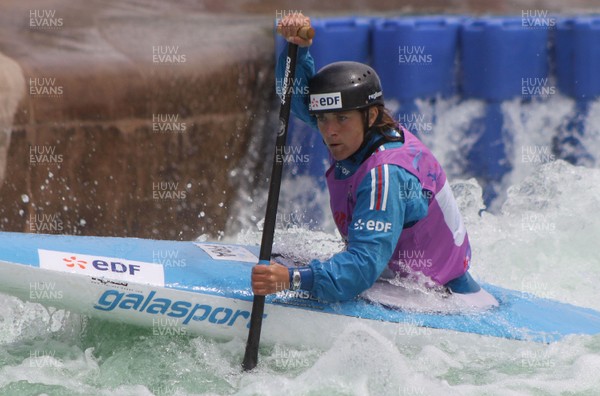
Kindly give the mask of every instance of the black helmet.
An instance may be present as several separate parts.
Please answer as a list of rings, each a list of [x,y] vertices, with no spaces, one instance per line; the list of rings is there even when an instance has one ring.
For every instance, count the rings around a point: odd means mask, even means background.
[[[318,71],[309,81],[309,112],[313,114],[360,109],[379,104],[384,104],[381,82],[375,70],[368,65],[356,62],[344,61],[329,64]]]

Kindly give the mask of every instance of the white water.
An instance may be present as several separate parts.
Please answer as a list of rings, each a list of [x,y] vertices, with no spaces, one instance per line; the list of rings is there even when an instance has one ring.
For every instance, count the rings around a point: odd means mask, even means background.
[[[224,343],[200,337],[156,336],[150,330],[104,322],[58,311],[48,310],[37,304],[20,302],[17,298],[0,295],[0,395],[186,395],[203,394],[282,395],[600,395],[600,336],[573,336],[549,345],[509,340],[402,325],[393,339],[387,339],[365,325],[341,329],[337,341],[326,349],[300,348],[278,345],[260,348],[260,365],[253,373],[242,373],[240,366],[246,340],[238,339]],[[506,180],[506,199],[494,214],[482,210],[481,188],[476,181],[451,178],[453,189],[466,222],[473,249],[472,273],[478,280],[599,310],[600,256],[598,245],[600,230],[600,170],[573,166],[560,160],[546,163],[521,163]],[[340,239],[333,233],[308,231],[301,216],[288,207],[280,214],[274,249],[305,261],[314,258],[325,258],[341,249]],[[470,143],[451,133],[476,115],[479,104],[448,105],[446,115],[438,113],[438,121],[449,127],[446,131],[436,124],[433,151],[453,169],[452,157],[459,148]],[[563,99],[553,98],[556,102],[545,110],[538,103],[540,115],[514,117],[514,127],[530,132],[515,144],[545,146],[550,138],[540,130],[539,122],[559,123],[553,118],[570,111],[571,105]],[[244,224],[245,231],[229,235],[224,239],[239,243],[260,243],[261,204],[247,198],[236,221]],[[285,184],[283,192],[310,193],[309,186],[299,183]],[[317,195],[317,200],[326,205],[326,195]],[[600,112],[596,107],[590,114],[596,118]],[[516,111],[509,102],[504,111]],[[590,148],[599,143],[591,138]]]
[[[1,296],[3,334],[0,350],[0,388],[2,394],[97,395],[177,395],[200,394],[279,395],[433,395],[544,395],[569,394],[593,395],[600,392],[600,336],[573,336],[555,344],[547,345],[420,328],[404,325],[394,339],[387,339],[366,326],[341,329],[339,338],[328,349],[297,348],[281,345],[261,349],[260,365],[254,373],[242,373],[239,367],[246,340],[237,339],[225,344],[202,338],[154,336],[148,330],[93,320],[86,321],[77,315],[65,315],[60,311],[52,314],[37,304],[23,303],[11,297]],[[600,230],[599,198],[600,170],[577,167],[557,161],[539,166],[525,181],[510,188],[507,201],[498,215],[482,212],[481,189],[473,180],[453,182],[453,188],[466,221],[474,249],[473,273],[479,280],[600,310],[597,291],[600,280],[600,255],[596,247]],[[326,257],[342,247],[334,235],[297,228],[277,229],[275,250],[291,252],[300,258]],[[227,238],[236,242],[257,243],[261,233],[256,229]]]
[[[368,328],[342,329],[339,340],[328,350],[318,352],[318,358],[292,379],[275,376],[275,385],[254,385],[250,388],[261,394],[277,394],[280,389],[296,394],[373,394],[415,395],[444,394],[471,395],[510,395],[599,394],[600,378],[595,373],[600,367],[600,336],[573,336],[555,344],[545,345],[460,334],[447,331],[439,333],[426,329],[415,329],[389,341]],[[561,160],[545,164],[538,164],[524,181],[509,188],[506,201],[497,215],[482,211],[481,187],[473,180],[457,181],[452,184],[471,237],[474,258],[471,271],[477,280],[600,310],[597,289],[600,282],[600,255],[596,246],[600,232],[600,199],[593,193],[600,191],[600,170],[573,166]],[[325,234],[289,229],[278,233],[275,245],[277,249],[295,253],[307,259],[336,252],[340,247],[338,238]],[[237,236],[238,243],[258,242],[258,234],[247,234]],[[307,253],[306,246],[317,254]]]
[[[524,103],[519,98],[501,103],[504,124],[503,128],[511,135],[512,141],[504,141],[506,148],[506,159],[512,166],[512,170],[500,180],[495,181],[500,187],[500,194],[488,208],[496,212],[507,198],[506,193],[510,186],[519,183],[536,169],[538,165],[557,159],[553,151],[553,138],[563,130],[567,120],[577,117],[575,103],[572,99],[558,94]],[[477,100],[458,101],[455,97],[447,100],[425,101],[416,101],[417,107],[424,118],[421,124],[431,123],[431,132],[418,134],[419,138],[429,147],[443,165],[450,180],[458,179],[474,165],[466,164],[465,155],[474,143],[474,137],[466,133],[472,120],[482,116],[486,110],[484,102]],[[600,147],[600,100],[590,104],[584,123],[584,134],[580,140],[588,153],[597,158]],[[598,166],[598,160],[593,163],[581,159],[581,165]]]

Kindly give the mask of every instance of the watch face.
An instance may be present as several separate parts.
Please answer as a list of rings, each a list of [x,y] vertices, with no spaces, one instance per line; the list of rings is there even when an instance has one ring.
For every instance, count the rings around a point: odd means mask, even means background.
[[[292,286],[294,290],[297,290],[300,286],[301,281],[301,277],[299,272],[298,270],[294,270],[293,275],[293,284]]]

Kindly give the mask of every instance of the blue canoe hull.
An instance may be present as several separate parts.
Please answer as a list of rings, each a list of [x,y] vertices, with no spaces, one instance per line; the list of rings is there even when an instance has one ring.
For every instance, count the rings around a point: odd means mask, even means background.
[[[164,325],[168,319],[183,329],[190,329],[191,333],[214,335],[243,336],[247,330],[247,321],[253,297],[249,282],[251,269],[258,253],[258,247],[198,242],[183,242],[110,237],[92,237],[12,233],[0,233],[0,291],[47,305],[62,307],[84,314],[145,325]],[[600,312],[484,283],[484,288],[500,302],[500,306],[485,312],[452,314],[415,312],[392,309],[357,298],[343,303],[327,304],[312,299],[307,293],[287,293],[267,297],[265,326],[299,318],[311,321],[317,329],[319,323],[342,325],[356,319],[367,324],[410,325],[513,339],[552,343],[569,335],[594,335],[600,333]],[[273,326],[273,335],[279,331]]]

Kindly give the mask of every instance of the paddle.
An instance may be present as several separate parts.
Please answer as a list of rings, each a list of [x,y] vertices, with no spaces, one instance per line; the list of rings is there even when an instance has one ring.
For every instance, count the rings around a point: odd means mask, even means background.
[[[279,118],[279,128],[276,139],[276,144],[269,190],[259,258],[259,264],[270,264],[270,260],[272,248],[283,166],[281,155],[286,142],[288,124],[291,106],[291,97],[296,65],[297,52],[298,46],[292,43],[288,43],[286,62]],[[242,368],[247,371],[251,370],[257,365],[259,344],[264,310],[265,296],[254,295],[253,303],[250,321],[250,326]],[[299,28],[297,36],[307,39],[314,37],[314,30],[309,26],[304,26]]]

